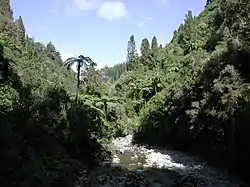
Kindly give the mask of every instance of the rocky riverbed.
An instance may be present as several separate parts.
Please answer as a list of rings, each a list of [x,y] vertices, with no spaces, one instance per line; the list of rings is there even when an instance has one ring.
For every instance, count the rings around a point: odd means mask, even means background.
[[[156,181],[164,186],[170,186],[176,183],[178,180],[183,179],[188,176],[190,182],[195,179],[198,186],[229,187],[234,187],[240,186],[240,182],[233,178],[228,173],[220,171],[210,166],[205,162],[200,159],[194,157],[186,154],[182,152],[165,149],[155,148],[149,148],[144,146],[132,145],[132,135],[128,135],[128,136],[116,139],[112,143],[111,148],[113,152],[113,165],[122,166],[142,174],[146,177]]]
[[[108,166],[96,169],[89,173],[83,173],[76,186],[96,187],[100,186],[111,187],[145,187],[143,186],[152,187],[181,187],[185,186],[196,187],[241,187],[241,182],[234,179],[227,173],[218,170],[208,165],[206,162],[184,153],[167,149],[151,148],[143,146],[133,145],[132,142],[132,135],[128,135],[128,136],[116,139],[110,144],[110,148],[113,154],[112,164]]]

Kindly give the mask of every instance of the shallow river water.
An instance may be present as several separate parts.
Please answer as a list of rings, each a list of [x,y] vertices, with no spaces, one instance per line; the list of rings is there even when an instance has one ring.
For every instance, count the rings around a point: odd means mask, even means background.
[[[113,159],[112,164],[115,165],[122,166],[130,170],[144,173],[146,177],[151,178],[158,184],[152,186],[170,186],[171,180],[175,177],[168,171],[170,170],[175,171],[174,173],[178,173],[183,176],[189,175],[193,176],[201,181],[200,186],[223,187],[236,187],[240,186],[240,182],[230,176],[225,172],[220,171],[210,166],[205,162],[195,157],[189,155],[185,153],[166,149],[152,148],[147,148],[143,146],[133,145],[132,142],[132,135],[128,135],[128,136],[116,139],[112,142],[111,147],[113,154]],[[159,170],[159,168],[167,169],[168,172],[164,170]],[[150,168],[156,168],[154,169],[149,169]]]

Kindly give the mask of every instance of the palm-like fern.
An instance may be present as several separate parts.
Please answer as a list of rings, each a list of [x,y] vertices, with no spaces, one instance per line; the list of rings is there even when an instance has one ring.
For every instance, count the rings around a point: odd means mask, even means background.
[[[77,86],[76,93],[75,102],[77,102],[78,94],[80,85],[81,77],[81,70],[85,71],[86,70],[90,67],[93,67],[97,65],[96,63],[92,61],[90,57],[86,57],[82,55],[78,56],[80,57],[71,57],[69,58],[65,61],[65,65],[69,68],[71,68],[76,62],[77,70]]]

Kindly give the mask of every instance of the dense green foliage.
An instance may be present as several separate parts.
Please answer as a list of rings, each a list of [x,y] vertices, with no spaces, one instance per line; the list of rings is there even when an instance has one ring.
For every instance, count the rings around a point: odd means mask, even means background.
[[[156,37],[152,38],[151,46],[148,38],[143,39],[140,48],[142,56],[131,55],[135,38],[131,36],[128,45],[128,50],[127,71],[121,75],[119,79],[114,81],[114,95],[127,100],[125,108],[130,108],[130,114],[139,124],[134,141],[164,146],[169,144],[177,148],[200,153],[234,171],[238,171],[244,176],[248,176],[241,167],[250,167],[249,157],[250,153],[249,134],[250,130],[248,126],[250,111],[250,103],[249,96],[250,82],[249,71],[250,51],[249,46],[250,28],[247,23],[249,22],[249,4],[247,0],[239,1],[225,0],[208,1],[204,11],[198,17],[193,17],[192,12],[188,11],[184,21],[174,33],[172,41],[164,47],[158,45]]]
[[[101,80],[100,72],[95,70],[94,65],[87,57],[72,58],[65,62],[70,66],[73,62],[78,62],[78,71],[75,73],[65,65],[61,59],[60,54],[51,42],[45,46],[26,35],[24,25],[21,17],[14,21],[12,17],[12,12],[8,0],[1,0],[0,5],[1,9],[0,16],[0,126],[1,147],[0,160],[1,175],[0,186],[26,186],[71,186],[79,173],[87,167],[93,167],[110,160],[110,153],[105,147],[108,142],[116,136],[120,136],[131,131],[133,126],[130,119],[126,115],[126,109],[124,106],[124,101],[108,95],[108,88],[106,82]],[[78,102],[74,102],[76,87],[79,91]],[[84,71],[80,72],[81,67],[85,67]],[[85,60],[89,63],[85,66]]]
[[[126,62],[124,63],[117,64],[111,67],[106,66],[102,69],[100,71],[102,75],[103,81],[106,82],[109,80],[111,80],[111,82],[115,81],[120,78],[121,74],[125,72],[127,67]]]
[[[103,161],[109,160],[110,154],[105,146],[112,138],[135,132],[135,141],[164,146],[169,144],[182,149],[195,151],[205,155],[209,158],[235,171],[241,171],[242,176],[249,176],[241,167],[250,167],[250,141],[249,136],[250,130],[248,126],[250,111],[250,49],[249,2],[245,0],[220,0],[208,1],[204,11],[197,17],[193,17],[192,12],[188,11],[184,21],[174,33],[172,41],[164,47],[158,44],[157,38],[143,39],[140,47],[141,55],[137,54],[134,35],[129,38],[126,62],[98,70],[83,56],[69,59],[65,64],[70,65],[77,63],[77,73],[67,68],[61,59],[60,54],[50,41],[46,46],[26,36],[22,18],[13,21],[12,12],[8,0],[0,0],[0,127],[1,149],[0,158],[1,176],[7,176],[0,181],[0,186],[46,186],[71,184],[79,171],[86,165],[90,167],[98,165]]]
[[[178,148],[197,151],[220,163],[234,170],[242,171],[242,167],[249,167],[250,145],[248,136],[250,128],[248,126],[250,112],[249,87],[250,89],[249,68],[250,53],[249,46],[250,28],[247,23],[249,22],[249,4],[247,0],[239,1],[225,0],[208,1],[206,8],[198,17],[193,17],[190,10],[187,14],[184,22],[174,33],[172,41],[164,48],[158,47],[155,36],[150,45],[148,39],[143,39],[141,46],[141,56],[137,59],[138,67],[142,66],[145,68],[135,68],[131,71],[124,73],[117,81],[115,85],[119,95],[128,99],[127,104],[131,106],[139,117],[139,127],[135,140],[150,144],[163,145],[170,144]],[[247,175],[243,170],[242,174]]]

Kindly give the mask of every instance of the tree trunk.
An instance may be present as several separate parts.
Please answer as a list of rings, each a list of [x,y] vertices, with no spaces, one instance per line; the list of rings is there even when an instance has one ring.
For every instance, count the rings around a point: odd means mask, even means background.
[[[77,86],[75,100],[75,104],[77,104],[78,99],[78,95],[80,84],[80,61],[77,66]]]

